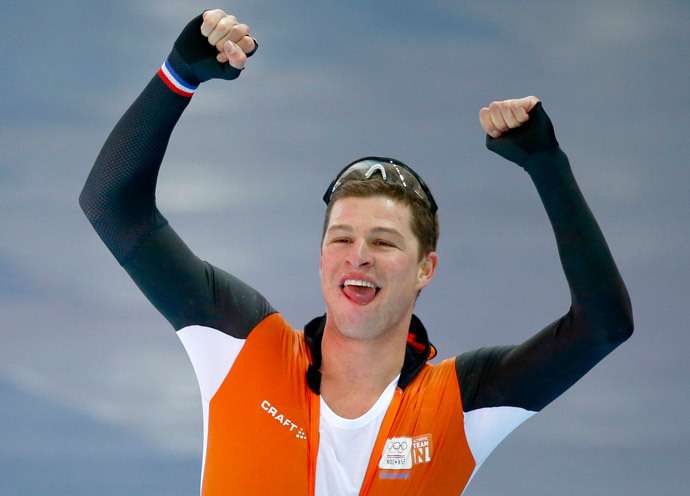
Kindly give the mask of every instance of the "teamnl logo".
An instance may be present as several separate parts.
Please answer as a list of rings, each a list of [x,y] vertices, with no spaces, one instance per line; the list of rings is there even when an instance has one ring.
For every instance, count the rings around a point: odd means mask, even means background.
[[[284,414],[279,412],[269,401],[265,400],[261,404],[261,408],[274,418],[277,421],[282,425],[287,428],[289,428],[290,432],[294,432],[296,429],[295,437],[299,439],[308,439],[303,429],[296,425],[288,418]]]
[[[379,468],[385,470],[407,470],[411,469],[413,465],[430,462],[432,454],[432,438],[431,433],[414,437],[396,437],[387,439],[379,464]]]

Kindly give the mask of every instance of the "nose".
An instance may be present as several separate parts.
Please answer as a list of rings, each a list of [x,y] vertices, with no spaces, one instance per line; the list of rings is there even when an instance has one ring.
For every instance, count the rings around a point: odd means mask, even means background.
[[[352,243],[346,257],[346,260],[348,264],[355,268],[365,267],[373,265],[373,257],[369,247],[365,240],[359,239]]]

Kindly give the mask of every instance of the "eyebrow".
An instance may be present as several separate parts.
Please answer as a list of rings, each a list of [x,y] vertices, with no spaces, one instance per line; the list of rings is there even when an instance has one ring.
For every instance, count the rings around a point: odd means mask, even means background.
[[[385,233],[394,235],[403,238],[403,235],[397,229],[384,227],[375,227],[368,232],[371,234],[381,234]],[[338,230],[349,232],[354,231],[350,225],[342,224],[334,224],[327,229],[327,232]]]

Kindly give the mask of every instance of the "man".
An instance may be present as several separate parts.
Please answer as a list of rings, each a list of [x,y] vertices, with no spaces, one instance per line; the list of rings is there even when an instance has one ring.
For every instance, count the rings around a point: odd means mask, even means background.
[[[248,26],[219,10],[211,10],[191,21],[179,36],[165,64],[118,123],[100,153],[80,198],[81,206],[103,240],[144,293],[175,328],[192,361],[200,385],[204,416],[203,494],[374,495],[459,495],[493,448],[518,425],[566,390],[633,331],[629,297],[602,235],[577,186],[545,112],[536,97],[496,102],[479,112],[489,148],[524,168],[536,185],[554,229],[572,300],[571,311],[521,345],[479,349],[432,365],[426,363],[436,353],[413,310],[418,293],[432,281],[437,265],[438,223],[435,200],[422,179],[406,165],[392,159],[372,156],[352,163],[338,174],[324,196],[327,206],[321,249],[320,277],[327,313],[311,321],[303,331],[294,331],[259,293],[225,272],[195,257],[155,207],[155,182],[169,136],[200,83],[211,78],[235,79],[256,47]]]

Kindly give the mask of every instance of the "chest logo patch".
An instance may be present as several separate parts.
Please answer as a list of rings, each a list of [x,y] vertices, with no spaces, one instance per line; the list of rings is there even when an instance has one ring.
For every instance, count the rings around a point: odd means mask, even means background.
[[[379,468],[383,470],[407,470],[411,469],[413,465],[430,462],[432,454],[432,438],[431,433],[414,437],[396,437],[387,439],[384,448],[382,456],[379,463]]]
[[[286,428],[288,428],[291,433],[294,431],[296,438],[301,440],[308,439],[303,429],[294,423],[282,413],[278,411],[277,407],[272,406],[270,402],[265,399],[261,404],[261,408],[282,425]]]

